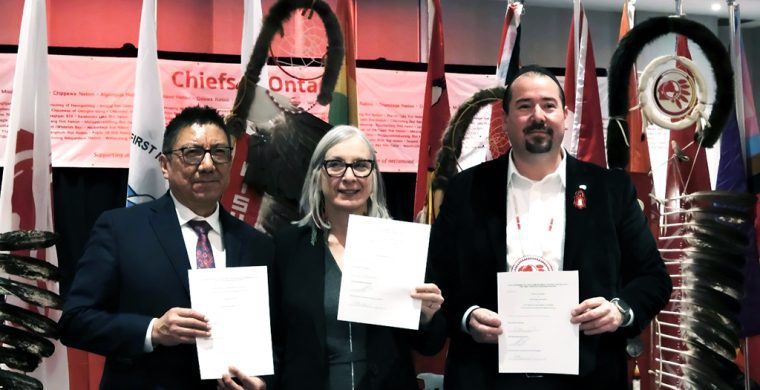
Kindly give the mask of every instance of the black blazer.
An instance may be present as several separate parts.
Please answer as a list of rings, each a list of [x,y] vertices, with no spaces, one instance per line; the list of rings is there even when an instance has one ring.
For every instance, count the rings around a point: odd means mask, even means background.
[[[579,271],[579,297],[581,301],[598,295],[608,299],[618,297],[629,303],[635,314],[634,324],[613,333],[595,336],[580,335],[580,376],[547,376],[542,380],[527,379],[525,375],[498,374],[498,353],[496,345],[477,344],[460,328],[463,315],[473,304],[497,312],[496,272],[506,272],[506,224],[508,155],[461,172],[450,181],[439,216],[431,231],[428,278],[439,285],[446,299],[442,311],[446,318],[451,339],[445,375],[446,390],[469,389],[495,389],[510,385],[516,388],[562,388],[566,387],[612,389],[623,388],[626,378],[625,338],[639,333],[668,301],[672,285],[644,216],[637,202],[633,185],[625,172],[607,170],[567,155],[566,220],[563,269]],[[588,207],[580,209],[573,206],[574,195],[583,185]],[[548,385],[533,387],[537,382]]]
[[[274,343],[280,352],[276,368],[276,390],[324,389],[328,370],[324,306],[324,258],[326,249],[322,233],[318,232],[314,245],[311,244],[311,228],[290,226],[279,232],[275,237],[276,258],[274,268],[275,279],[274,304],[277,309],[276,319],[273,325]],[[425,331],[414,331],[378,326],[369,326],[367,332],[367,348],[368,372],[364,382],[358,384],[357,389],[390,390],[418,389],[410,352],[412,347],[424,354],[432,354],[440,350],[445,340],[445,323],[442,316],[437,313]]]
[[[200,381],[196,345],[158,346],[150,353],[143,352],[147,328],[152,318],[157,318],[173,307],[190,307],[188,272],[190,265],[172,198],[167,194],[157,200],[130,208],[115,209],[102,214],[96,222],[83,256],[78,263],[75,277],[65,302],[62,316],[59,322],[62,341],[65,345],[107,356],[100,388],[105,389],[184,389],[215,388],[215,381]],[[273,258],[273,244],[267,236],[220,210],[227,267],[262,265],[270,265]]]

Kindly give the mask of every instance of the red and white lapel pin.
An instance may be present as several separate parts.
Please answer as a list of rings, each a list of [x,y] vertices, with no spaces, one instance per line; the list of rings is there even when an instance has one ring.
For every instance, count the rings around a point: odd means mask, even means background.
[[[587,188],[585,184],[581,184],[574,194],[573,204],[576,209],[581,210],[585,209],[587,206],[587,201],[585,192],[586,188]]]

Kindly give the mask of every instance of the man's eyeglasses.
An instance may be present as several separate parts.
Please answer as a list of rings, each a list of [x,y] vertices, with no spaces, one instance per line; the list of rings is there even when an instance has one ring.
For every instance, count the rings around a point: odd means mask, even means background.
[[[376,162],[372,160],[356,160],[352,163],[347,163],[341,160],[325,160],[323,165],[328,176],[335,177],[343,177],[349,167],[352,169],[353,175],[359,178],[364,178],[369,176],[372,172]]]
[[[197,146],[193,146],[189,147],[184,147],[168,151],[174,153],[178,152],[183,162],[188,165],[199,165],[207,153],[209,153],[213,162],[219,164],[229,163],[231,161],[232,153],[232,147],[226,146],[217,146],[207,149]]]

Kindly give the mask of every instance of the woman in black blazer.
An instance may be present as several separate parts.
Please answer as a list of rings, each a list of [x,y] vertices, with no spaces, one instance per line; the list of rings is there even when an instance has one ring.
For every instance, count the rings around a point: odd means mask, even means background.
[[[385,205],[382,183],[375,159],[375,152],[366,137],[359,129],[349,126],[338,126],[327,133],[318,144],[311,160],[301,199],[301,207],[306,216],[298,224],[284,229],[276,235],[273,299],[275,317],[273,321],[274,344],[279,353],[275,368],[276,390],[307,389],[343,390],[366,389],[418,390],[410,352],[412,347],[423,354],[435,354],[445,342],[445,323],[440,315],[436,315],[443,301],[440,290],[433,283],[418,286],[411,296],[422,301],[420,331],[415,331],[341,321],[337,321],[337,308],[348,218],[351,213],[389,219]]]

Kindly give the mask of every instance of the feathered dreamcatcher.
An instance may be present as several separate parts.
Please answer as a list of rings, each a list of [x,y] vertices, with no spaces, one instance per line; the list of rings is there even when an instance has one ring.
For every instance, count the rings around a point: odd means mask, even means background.
[[[7,302],[0,302],[0,364],[5,365],[0,371],[0,387],[7,389],[43,389],[42,383],[36,379],[25,374],[35,370],[43,358],[50,357],[54,351],[54,344],[47,338],[58,339],[58,330],[56,322],[34,309],[30,309]],[[61,309],[62,301],[59,295],[41,287],[47,281],[59,282],[60,276],[58,268],[43,260],[11,253],[0,253],[0,293],[8,297],[14,296],[27,304],[39,307],[43,311],[50,309]],[[54,245],[59,237],[54,233],[38,231],[14,231],[0,234],[0,251],[21,251],[46,248]]]
[[[450,120],[442,136],[441,148],[437,156],[437,161],[431,185],[431,190],[433,194],[433,215],[437,215],[449,180],[459,171],[458,161],[462,152],[463,142],[468,129],[474,118],[483,107],[501,101],[505,91],[505,87],[494,87],[480,90],[460,105]]]
[[[227,125],[237,139],[248,139],[247,167],[244,180],[264,195],[257,224],[267,232],[272,233],[285,223],[299,218],[298,202],[311,155],[317,143],[331,126],[302,108],[297,107],[287,100],[258,85],[261,73],[272,50],[273,41],[286,33],[285,24],[292,15],[300,10],[302,16],[310,18],[315,14],[321,19],[327,37],[326,52],[314,63],[325,64],[316,101],[322,105],[330,104],[344,55],[343,38],[338,20],[326,2],[319,0],[281,0],[273,5],[265,19],[244,75],[241,80],[233,108],[227,119]],[[305,77],[290,72],[289,76],[304,82]],[[283,58],[279,57],[276,62],[281,65]],[[305,61],[301,66],[314,65]]]
[[[689,58],[674,56],[663,56],[652,61],[642,74],[639,84],[639,98],[646,120],[668,129],[681,130],[697,122],[698,126],[694,137],[697,144],[703,147],[712,147],[719,138],[721,130],[728,119],[733,105],[733,72],[728,53],[717,37],[704,26],[688,19],[672,17],[658,17],[649,19],[637,25],[622,39],[612,58],[608,76],[609,115],[607,149],[609,167],[624,169],[629,161],[628,125],[626,119],[629,109],[628,92],[629,74],[644,47],[655,39],[670,33],[683,35],[698,44],[711,64],[716,86],[713,107],[708,119],[705,114],[706,94],[704,78]],[[686,67],[688,72],[673,67],[657,74],[656,69],[668,62],[674,62]]]
[[[653,357],[648,374],[653,374],[656,383],[664,387],[732,389],[736,374],[735,360],[740,334],[738,316],[743,288],[743,268],[748,242],[745,225],[750,222],[755,198],[746,194],[706,191],[687,193],[689,182],[680,177],[683,194],[659,201],[664,206],[661,242],[669,243],[660,249],[674,280],[674,292],[668,307],[655,319],[653,327],[654,336]],[[729,55],[719,40],[705,26],[681,17],[658,17],[641,22],[624,37],[613,55],[609,72],[609,116],[607,146],[608,163],[611,169],[625,169],[629,162],[628,93],[630,74],[638,56],[647,44],[666,34],[679,34],[698,44],[711,65],[716,88],[709,117],[706,112],[708,97],[703,75],[689,58],[671,55],[655,58],[643,71],[639,81],[638,94],[644,125],[655,124],[663,128],[675,131],[695,127],[694,144],[697,148],[713,147],[731,113],[734,100],[733,73]],[[673,144],[674,157],[668,161],[668,165],[690,160],[683,152],[685,146]]]

